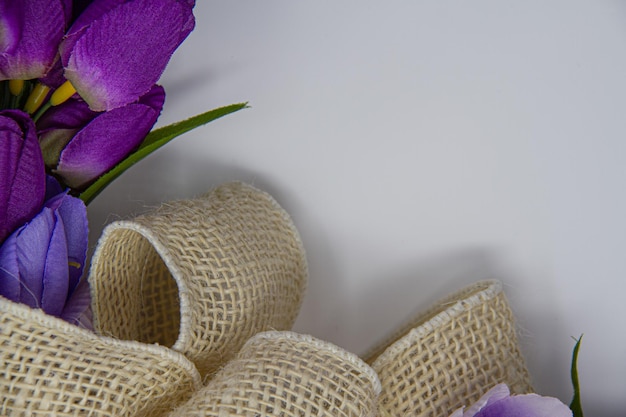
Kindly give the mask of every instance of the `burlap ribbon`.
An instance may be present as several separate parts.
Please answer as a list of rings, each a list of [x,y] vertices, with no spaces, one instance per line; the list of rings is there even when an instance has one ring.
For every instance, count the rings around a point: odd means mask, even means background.
[[[382,392],[379,400],[381,416],[406,417],[436,417],[447,416],[459,407],[473,403],[485,392],[498,383],[508,383],[512,393],[525,393],[532,392],[529,375],[519,348],[513,316],[499,281],[482,281],[438,302],[430,309],[410,320],[396,331],[385,341],[364,356],[378,374],[382,385]]]
[[[284,331],[290,328],[299,310],[307,280],[306,260],[300,238],[288,214],[267,194],[240,182],[222,186],[199,198],[169,203],[150,213],[128,221],[115,222],[105,229],[94,256],[89,280],[92,286],[95,334],[0,297],[0,414],[10,416],[178,417],[187,416],[383,416],[404,417],[446,416],[460,406],[471,403],[495,383],[508,383],[513,393],[531,392],[528,375],[518,346],[512,314],[498,281],[481,282],[441,301],[434,307],[409,322],[367,356],[366,362],[338,347],[314,338]]]
[[[290,417],[375,417],[377,412],[376,400],[381,387],[375,372],[356,356],[334,345],[311,337],[289,332],[264,332],[250,339],[235,358],[226,364],[206,386],[194,394],[192,398],[178,409],[171,413],[169,417],[275,416]]]
[[[182,355],[164,347],[102,337],[21,304],[17,304],[0,297],[0,415],[20,417],[76,416],[127,417],[159,416],[171,409],[174,405],[184,401],[201,386],[201,378],[194,365]]]
[[[129,221],[114,222],[105,228],[94,255],[89,279],[92,290],[95,328],[100,333],[118,338],[168,346],[193,361],[203,376],[211,375],[222,364],[232,358],[249,338],[260,331],[290,329],[299,311],[307,280],[307,265],[303,247],[298,233],[289,216],[269,194],[243,183],[230,183],[218,187],[200,198],[169,203],[152,212]]]

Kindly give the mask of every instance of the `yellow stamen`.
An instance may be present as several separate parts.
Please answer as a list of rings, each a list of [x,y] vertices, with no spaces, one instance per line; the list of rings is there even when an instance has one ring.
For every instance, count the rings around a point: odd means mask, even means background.
[[[9,89],[11,93],[13,96],[17,96],[22,92],[24,85],[24,80],[11,79],[10,81],[9,79]]]
[[[50,87],[44,85],[39,83],[37,84],[28,98],[24,108],[27,113],[32,114],[37,111],[44,101],[50,89]]]
[[[65,81],[52,95],[50,99],[50,103],[53,107],[63,103],[76,93],[76,90],[70,81]]]
[[[68,264],[69,266],[77,268],[81,268],[81,264],[77,262],[73,261],[69,261]]]

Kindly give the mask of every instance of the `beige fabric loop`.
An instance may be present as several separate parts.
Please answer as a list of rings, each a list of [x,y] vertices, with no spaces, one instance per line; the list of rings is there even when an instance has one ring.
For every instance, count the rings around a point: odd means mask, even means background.
[[[97,336],[91,332],[25,306],[0,297],[0,407],[0,415],[20,417],[68,416],[95,417],[126,417],[161,416],[186,399],[201,386],[200,376],[193,364],[181,355],[166,348]]]
[[[376,399],[380,390],[380,384],[374,371],[356,356],[326,342],[311,337],[290,332],[263,332],[248,341],[236,357],[224,366],[206,386],[199,391],[186,403],[172,413],[168,417],[216,417],[237,416],[254,417],[259,416],[306,417],[375,417],[377,412]]]
[[[403,417],[407,416],[422,417],[448,416],[459,407],[475,402],[485,392],[498,383],[508,383],[512,393],[525,393],[532,392],[529,376],[519,348],[513,316],[502,289],[501,283],[497,281],[482,281],[442,300],[429,310],[413,319],[365,356],[381,379],[380,415],[384,416]]]
[[[258,332],[271,329],[284,330],[290,329],[299,311],[307,280],[307,264],[300,237],[288,214],[267,194],[243,183],[230,183],[218,187],[200,198],[167,203],[154,211],[131,220],[115,222],[106,227],[93,257],[89,280],[92,288],[94,324],[98,332],[118,338],[170,346],[193,361],[203,376],[210,375],[234,355],[249,338]]]

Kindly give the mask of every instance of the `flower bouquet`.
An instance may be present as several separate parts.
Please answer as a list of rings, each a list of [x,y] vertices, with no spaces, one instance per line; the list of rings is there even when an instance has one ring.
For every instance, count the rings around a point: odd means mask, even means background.
[[[86,205],[114,179],[131,166],[175,137],[195,127],[245,107],[241,104],[224,107],[151,132],[164,104],[165,90],[156,83],[174,51],[194,28],[193,1],[185,0],[82,1],[74,0],[27,0],[19,2],[4,0],[0,3],[0,137],[2,149],[2,173],[0,188],[0,295],[71,322],[89,326],[87,312],[89,290],[82,277],[86,260],[87,238]]]
[[[226,106],[151,132],[164,104],[165,90],[156,83],[174,51],[194,27],[193,0],[0,0],[0,140],[2,144],[0,193],[0,414],[11,416],[356,416],[567,416],[573,413],[559,401],[534,395],[518,342],[513,316],[499,281],[482,281],[440,301],[399,328],[390,337],[361,357],[325,341],[290,331],[301,306],[308,278],[305,250],[292,219],[271,195],[244,183],[226,183],[194,198],[168,203],[144,215],[109,224],[101,235],[87,275],[87,206],[100,191],[132,165],[182,133],[245,107],[245,103]],[[576,370],[576,347],[572,371],[576,395],[571,407],[576,417],[581,416]]]

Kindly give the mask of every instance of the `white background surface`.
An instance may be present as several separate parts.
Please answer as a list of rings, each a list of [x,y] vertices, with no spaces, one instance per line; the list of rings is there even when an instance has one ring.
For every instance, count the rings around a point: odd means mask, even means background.
[[[585,334],[580,359],[584,406],[588,416],[623,416],[626,403],[626,306],[623,301],[626,290],[626,125],[626,3],[619,1],[488,1],[294,2],[269,0],[253,2],[199,0],[196,8],[197,28],[176,54],[162,80],[169,97],[159,124],[163,125],[221,105],[248,100],[252,107],[181,137],[125,174],[90,206],[91,234],[96,238],[104,224],[169,199],[191,197],[228,180],[245,180],[271,193],[292,216],[303,237],[310,265],[310,287],[296,328],[360,354],[404,319],[445,295],[482,278],[502,279],[521,328],[521,341],[537,391],[570,402],[569,362],[574,336]]]

